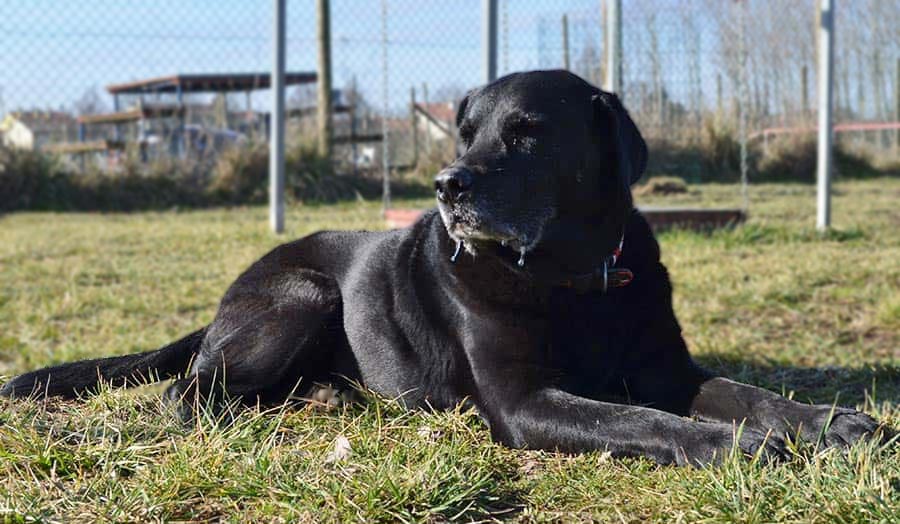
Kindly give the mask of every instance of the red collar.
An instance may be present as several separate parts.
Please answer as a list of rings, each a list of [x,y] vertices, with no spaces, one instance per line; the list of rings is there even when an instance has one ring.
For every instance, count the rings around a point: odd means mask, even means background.
[[[579,274],[563,277],[556,281],[556,286],[574,289],[577,293],[581,294],[591,290],[597,290],[605,294],[609,288],[623,287],[631,283],[634,277],[633,273],[627,268],[616,268],[615,265],[621,257],[623,252],[624,238],[623,234],[618,245],[599,267],[588,273]]]

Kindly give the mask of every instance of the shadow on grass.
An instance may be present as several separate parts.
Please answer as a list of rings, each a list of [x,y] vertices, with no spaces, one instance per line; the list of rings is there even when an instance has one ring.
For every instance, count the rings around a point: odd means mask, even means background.
[[[793,399],[801,402],[824,403],[828,404],[836,402],[843,406],[852,406],[867,403],[874,405],[886,402],[894,404],[900,403],[900,367],[891,365],[871,365],[855,368],[834,366],[816,367],[802,367],[771,365],[756,363],[714,355],[702,355],[695,358],[698,363],[708,369],[734,380],[759,386],[779,393],[788,394],[793,392]]]

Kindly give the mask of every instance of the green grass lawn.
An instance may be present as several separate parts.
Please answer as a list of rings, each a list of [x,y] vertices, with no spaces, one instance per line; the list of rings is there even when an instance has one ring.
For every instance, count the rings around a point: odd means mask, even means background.
[[[722,466],[703,470],[659,467],[645,460],[614,460],[600,452],[578,456],[509,450],[491,443],[485,426],[472,413],[409,413],[384,398],[330,412],[314,408],[241,413],[230,427],[202,419],[189,429],[176,424],[162,405],[158,386],[128,391],[103,391],[80,402],[0,402],[0,521],[134,521],[157,520],[309,521],[313,522],[478,519],[641,521],[838,522],[900,522],[900,446],[857,445],[847,453],[798,446],[794,459],[786,465],[765,466],[734,458]],[[703,234],[675,231],[659,236],[674,283],[676,311],[693,352],[705,365],[804,401],[841,402],[900,425],[900,179],[837,183],[833,202],[835,231],[822,237],[814,232],[815,189],[804,185],[766,185],[752,187],[750,221],[734,230]],[[321,229],[382,228],[377,202],[291,208],[284,239],[268,234],[265,208],[106,215],[27,213],[0,216],[0,377],[77,358],[130,353],[160,346],[212,320],[218,297],[246,266],[279,242]],[[689,194],[665,199],[670,204],[729,205],[739,201],[736,185],[695,186]],[[334,455],[335,443],[349,443],[350,453]],[[425,207],[427,201],[399,203]]]

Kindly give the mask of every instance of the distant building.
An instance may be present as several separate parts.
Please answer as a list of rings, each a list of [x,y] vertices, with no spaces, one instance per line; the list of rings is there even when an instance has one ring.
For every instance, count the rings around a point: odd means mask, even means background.
[[[452,102],[434,102],[436,103],[418,104],[422,109],[433,117],[434,121],[420,115],[418,119],[418,130],[429,135],[432,139],[437,140],[447,139],[452,137],[456,112],[456,105]]]
[[[0,121],[0,139],[5,147],[29,150],[37,150],[49,143],[73,140],[77,135],[77,121],[70,113],[58,111],[38,111],[21,111],[9,113]]]

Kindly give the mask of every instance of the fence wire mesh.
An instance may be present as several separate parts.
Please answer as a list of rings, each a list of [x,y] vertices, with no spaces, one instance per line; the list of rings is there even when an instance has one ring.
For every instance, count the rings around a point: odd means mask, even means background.
[[[33,148],[105,158],[136,151],[142,160],[155,156],[213,156],[236,144],[264,142],[269,116],[266,72],[271,65],[271,0],[175,1],[146,2],[107,0],[79,3],[62,0],[4,0],[0,5],[0,133],[6,147]],[[746,119],[746,135],[758,169],[767,152],[787,137],[812,137],[817,104],[816,0],[629,0],[622,3],[622,96],[652,147],[652,172],[677,174],[692,180],[734,178],[739,170],[738,131],[741,115]],[[454,105],[467,90],[483,82],[482,7],[481,0],[331,0],[330,5],[334,140],[333,162],[341,172],[375,170],[381,165],[383,130],[387,131],[389,162],[396,168],[434,169],[454,155]],[[839,143],[896,159],[900,137],[895,125],[900,118],[900,4],[892,0],[839,0],[837,6],[834,100]],[[606,75],[607,6],[604,0],[499,0],[498,61],[500,75],[521,70],[566,67],[599,86]],[[318,48],[315,0],[288,0],[287,72],[316,74]],[[294,143],[316,142],[316,82],[306,79],[288,87],[289,131]],[[114,94],[109,86],[179,76],[201,75],[197,89],[149,87]]]

